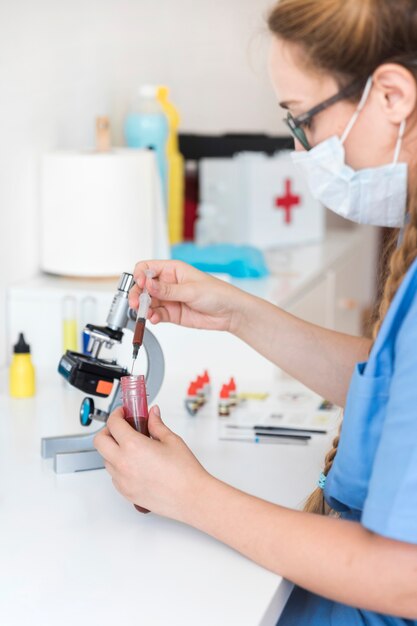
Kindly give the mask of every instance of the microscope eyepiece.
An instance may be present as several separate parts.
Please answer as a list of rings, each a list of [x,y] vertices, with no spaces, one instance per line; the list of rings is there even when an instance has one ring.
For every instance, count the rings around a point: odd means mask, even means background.
[[[122,273],[121,277],[119,281],[118,290],[123,292],[128,293],[132,287],[134,282],[133,277],[133,275],[129,273]]]

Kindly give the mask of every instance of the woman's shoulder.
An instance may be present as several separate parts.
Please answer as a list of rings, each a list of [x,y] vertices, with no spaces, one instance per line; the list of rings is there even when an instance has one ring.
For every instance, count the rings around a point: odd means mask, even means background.
[[[411,264],[404,276],[400,284],[388,310],[387,317],[403,317],[406,312],[414,303],[417,305],[417,256]]]
[[[406,273],[389,307],[381,326],[372,351],[374,358],[388,345],[393,345],[402,336],[410,331],[410,327],[417,332],[417,257],[411,264]]]
[[[401,283],[393,300],[393,304],[395,303],[398,310],[398,314],[402,316],[406,315],[408,310],[411,308],[417,308],[417,256],[408,269]]]

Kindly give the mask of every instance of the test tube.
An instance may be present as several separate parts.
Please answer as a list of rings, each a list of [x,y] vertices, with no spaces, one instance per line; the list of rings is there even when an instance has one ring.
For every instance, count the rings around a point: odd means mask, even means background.
[[[64,296],[62,303],[62,316],[63,314],[62,326],[63,351],[77,351],[78,348],[77,331],[76,307],[77,303],[75,297],[71,296]]]
[[[95,323],[97,316],[97,299],[91,296],[87,296],[82,299],[81,304],[81,340],[82,350],[83,354],[89,354],[88,350],[88,346],[90,339],[89,333],[85,332],[85,328],[88,323]]]
[[[135,430],[149,437],[148,424],[148,410],[145,377],[142,375],[132,376],[125,376],[120,379],[121,385],[122,401],[124,417]],[[150,511],[135,504],[135,507],[139,512],[146,513]]]

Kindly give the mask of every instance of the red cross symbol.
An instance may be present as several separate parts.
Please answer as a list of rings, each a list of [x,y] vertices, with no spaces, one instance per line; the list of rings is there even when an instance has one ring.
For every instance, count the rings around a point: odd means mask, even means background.
[[[291,179],[285,179],[285,195],[276,198],[275,202],[275,206],[282,208],[285,212],[285,218],[284,220],[286,224],[291,224],[291,210],[296,206],[301,205],[301,197],[298,195],[293,195],[291,191],[291,186],[292,182]]]

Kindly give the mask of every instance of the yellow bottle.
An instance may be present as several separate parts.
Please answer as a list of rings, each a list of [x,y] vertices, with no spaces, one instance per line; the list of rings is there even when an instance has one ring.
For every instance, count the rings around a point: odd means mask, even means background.
[[[10,367],[9,374],[9,387],[10,395],[15,398],[26,398],[34,396],[35,392],[35,370],[31,359],[30,346],[25,341],[23,333],[20,333],[18,341],[14,348],[14,353]]]
[[[168,221],[169,237],[171,245],[178,243],[183,241],[184,199],[184,162],[182,154],[179,152],[178,135],[178,130],[180,122],[179,113],[173,104],[169,100],[169,89],[165,86],[159,86],[157,90],[157,98],[161,105],[168,120],[169,128],[169,134],[167,142],[168,184]]]

